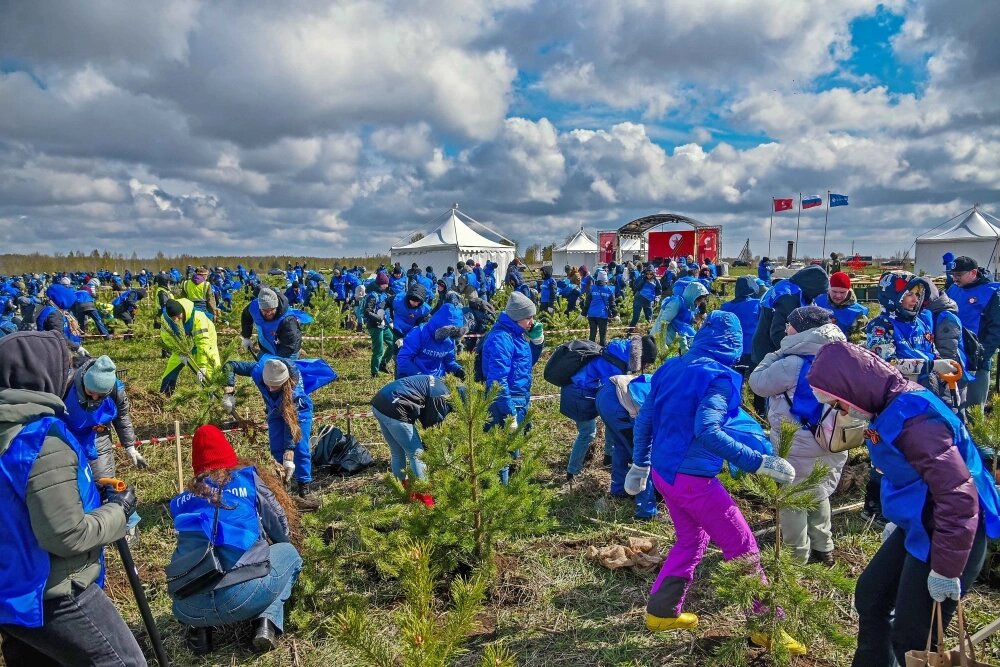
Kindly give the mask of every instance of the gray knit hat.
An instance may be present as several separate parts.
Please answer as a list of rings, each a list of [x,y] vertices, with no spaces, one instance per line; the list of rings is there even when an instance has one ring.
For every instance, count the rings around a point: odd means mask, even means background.
[[[517,321],[532,317],[536,314],[536,306],[530,299],[519,292],[513,292],[509,298],[506,307],[505,312],[512,320]]]
[[[798,333],[830,323],[832,320],[833,315],[832,311],[817,306],[811,305],[797,308],[790,313],[787,321]]]
[[[270,387],[274,387],[282,385],[289,379],[289,373],[287,365],[281,361],[276,359],[270,359],[265,362],[263,370],[263,382]]]
[[[269,310],[278,308],[279,304],[279,300],[277,294],[272,289],[265,287],[260,289],[257,298],[259,307],[263,310],[265,309]]]
[[[114,388],[117,380],[116,373],[116,367],[113,361],[107,355],[102,355],[96,359],[84,375],[83,382],[84,388],[99,395],[108,395]]]

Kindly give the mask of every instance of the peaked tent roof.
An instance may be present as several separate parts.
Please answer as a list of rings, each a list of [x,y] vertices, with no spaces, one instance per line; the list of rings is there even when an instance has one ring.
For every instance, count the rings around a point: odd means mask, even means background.
[[[1000,220],[987,213],[982,213],[977,207],[973,207],[967,217],[949,229],[938,232],[932,230],[919,237],[918,241],[941,241],[972,240],[984,238],[993,239],[1000,237]]]
[[[586,233],[582,227],[574,235],[571,239],[561,246],[553,250],[553,252],[561,251],[570,252],[597,252],[598,248],[597,242]]]
[[[443,218],[438,226],[418,240],[411,243],[393,245],[391,250],[416,249],[426,249],[440,247],[483,247],[487,248],[506,247],[513,247],[513,243],[504,237],[490,230],[474,219],[458,210],[456,205],[437,218],[433,222]]]

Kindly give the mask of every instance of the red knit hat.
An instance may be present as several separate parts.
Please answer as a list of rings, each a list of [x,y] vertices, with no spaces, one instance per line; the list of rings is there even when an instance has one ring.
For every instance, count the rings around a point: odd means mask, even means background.
[[[851,289],[851,280],[849,275],[844,272],[835,272],[830,277],[830,287],[836,288]]]
[[[192,452],[192,464],[195,475],[199,475],[207,471],[219,468],[231,468],[238,465],[237,457],[231,445],[218,427],[208,424],[200,427],[194,432]]]

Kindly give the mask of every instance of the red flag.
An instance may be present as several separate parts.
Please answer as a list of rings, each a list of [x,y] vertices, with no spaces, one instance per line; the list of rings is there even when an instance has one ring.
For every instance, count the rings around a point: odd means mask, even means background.
[[[791,197],[787,199],[773,199],[774,212],[779,212],[793,209],[794,201]]]

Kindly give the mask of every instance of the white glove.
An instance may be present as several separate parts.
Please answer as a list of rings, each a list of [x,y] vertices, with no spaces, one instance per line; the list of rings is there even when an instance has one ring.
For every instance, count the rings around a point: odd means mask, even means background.
[[[203,369],[199,369],[197,372],[197,379],[199,383],[203,383],[206,379],[206,371]]]
[[[135,467],[142,469],[148,468],[148,464],[142,455],[137,450],[134,445],[126,448],[126,452]]]
[[[650,472],[650,466],[639,466],[632,464],[626,476],[624,483],[624,488],[627,494],[632,495],[637,495],[645,490]]]
[[[401,349],[403,345],[403,339],[398,337],[395,341],[395,345],[397,349]]]
[[[961,580],[957,577],[951,578],[945,577],[931,569],[927,582],[929,595],[937,602],[942,602],[946,599],[959,600],[961,596]]]
[[[187,366],[189,359],[186,355],[180,355],[179,358],[180,362],[182,366]]]
[[[283,459],[282,463],[284,478],[286,482],[291,482],[296,467],[294,461],[294,450],[286,450]]]
[[[963,372],[960,363],[954,360],[948,359],[935,359],[933,362],[933,371],[938,374],[944,374],[953,375]]]
[[[241,348],[245,350],[250,351],[252,347],[253,343],[253,339],[244,336],[241,340]]]
[[[897,525],[889,521],[885,526],[882,532],[881,538],[881,542],[885,543],[896,529],[897,529]]]
[[[90,357],[91,355],[82,345],[77,348],[77,354],[80,356],[86,357]]]
[[[221,403],[222,407],[226,412],[231,414],[235,409],[235,396],[232,394],[225,394],[222,398]]]
[[[516,416],[512,416],[508,424],[508,430],[512,433],[516,431],[519,425]]]
[[[385,312],[384,309],[378,309],[375,314],[376,314],[376,318],[380,320],[384,319]]]
[[[795,475],[795,470],[787,460],[779,457],[768,455],[764,455],[761,466],[756,471],[757,474],[762,474],[771,477],[781,484],[793,482]]]

